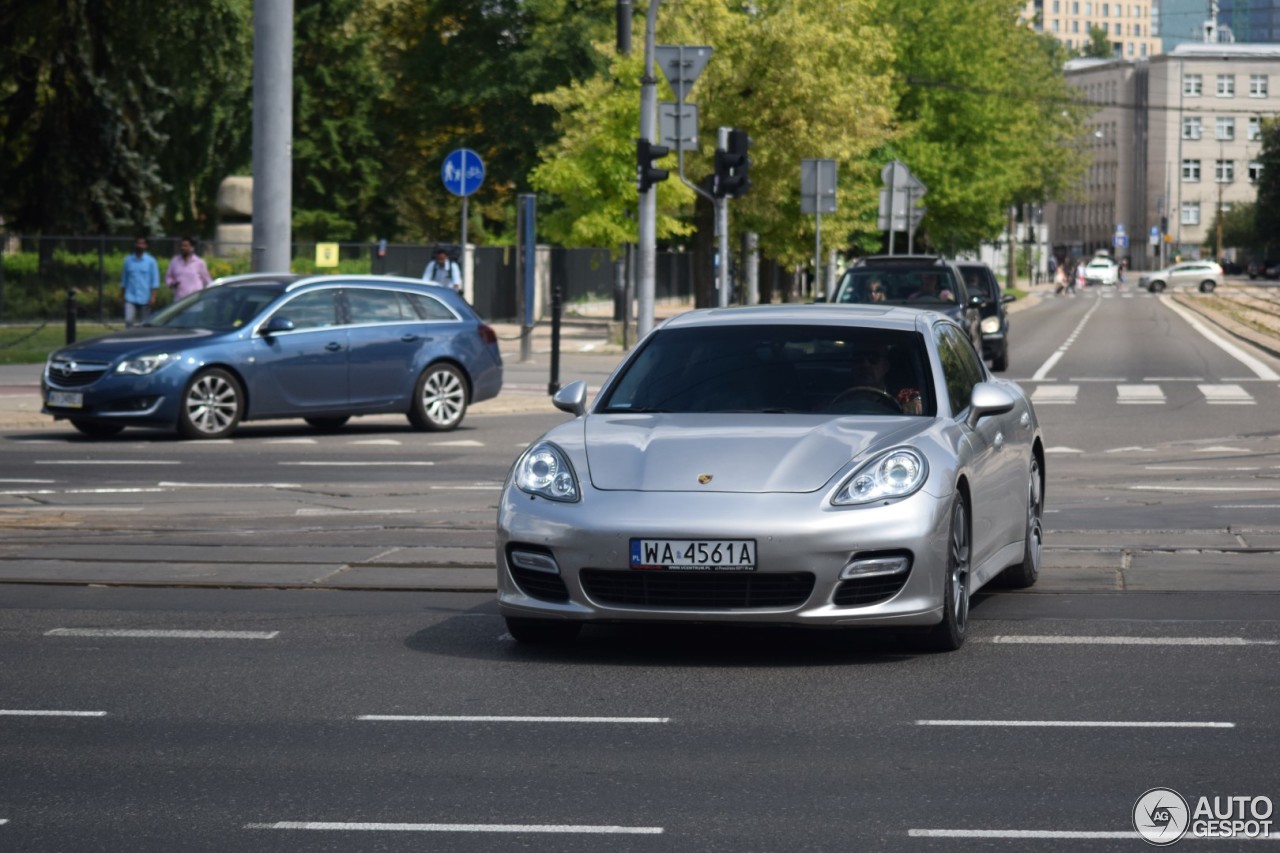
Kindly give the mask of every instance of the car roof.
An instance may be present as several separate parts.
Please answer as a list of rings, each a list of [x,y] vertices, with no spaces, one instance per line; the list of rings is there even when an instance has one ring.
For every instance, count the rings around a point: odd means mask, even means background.
[[[855,261],[855,265],[882,267],[916,267],[924,265],[946,266],[951,262],[943,256],[935,255],[913,255],[874,255],[861,257]]]
[[[221,277],[211,282],[210,287],[216,286],[221,287],[232,287],[262,285],[286,285],[303,277],[299,274],[287,273],[267,273],[259,272]]]
[[[701,309],[677,315],[661,325],[662,329],[677,329],[771,324],[812,325],[846,325],[880,329],[914,331],[922,317],[932,323],[939,319],[950,321],[945,316],[935,311],[903,307],[862,304],[795,304]]]

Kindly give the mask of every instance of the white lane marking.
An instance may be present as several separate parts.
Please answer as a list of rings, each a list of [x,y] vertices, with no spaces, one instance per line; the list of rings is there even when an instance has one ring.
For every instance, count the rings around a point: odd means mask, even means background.
[[[1203,377],[1143,377],[1143,382],[1201,382],[1205,381]]]
[[[126,488],[69,489],[48,489],[14,490],[0,491],[0,495],[18,496],[26,495],[77,494],[121,494],[162,492],[166,489],[151,487],[136,487]]]
[[[1127,447],[1114,448],[1103,451],[1106,453],[1130,453],[1134,452],[1147,453],[1155,452],[1155,448],[1144,447],[1140,446],[1125,446]]]
[[[395,439],[366,439],[362,440],[353,440],[347,443],[353,445],[377,445],[400,446],[402,442]]]
[[[915,725],[922,726],[974,727],[1042,727],[1091,728],[1095,727],[1112,728],[1235,728],[1236,723],[1224,722],[1191,722],[1131,721],[1094,721],[1012,720],[917,720]]]
[[[1117,404],[1163,404],[1167,402],[1164,392],[1159,385],[1142,385],[1120,384],[1117,388]]]
[[[60,492],[54,489],[27,489],[25,490],[10,490],[0,491],[0,495],[5,496],[18,496],[41,495],[48,495],[57,494]]]
[[[371,515],[404,514],[415,513],[419,510],[411,509],[380,509],[376,510],[368,509],[357,510],[353,509],[331,508],[300,508],[295,511],[295,516],[318,516],[341,515]]]
[[[1093,314],[1101,305],[1101,300],[1095,300],[1093,304],[1059,349],[1037,370],[1032,379],[1037,381],[1043,380],[1076,340]]]
[[[1212,471],[1216,472],[1225,471],[1253,471],[1262,470],[1260,466],[1227,466],[1223,467],[1211,466],[1169,465],[1146,465],[1143,469],[1155,471],[1174,471],[1189,472]]]
[[[1085,450],[1069,447],[1051,447],[1046,449],[1046,453],[1059,453],[1082,454],[1086,452]]]
[[[1046,635],[996,635],[989,638],[974,638],[979,642],[987,642],[1000,644],[1065,645],[1147,645],[1170,646],[1245,646],[1260,645],[1267,646],[1280,645],[1280,641],[1266,640],[1253,640],[1240,637],[1147,637],[1125,636],[1068,636]]]
[[[98,465],[149,466],[182,465],[181,461],[175,460],[36,460],[34,464],[41,465]]]
[[[316,439],[310,438],[281,438],[267,440],[265,444],[297,444],[314,445],[318,443]]]
[[[47,716],[70,717],[102,717],[108,714],[104,711],[72,711],[50,710],[0,710],[0,716]]]
[[[1256,487],[1234,486],[1217,487],[1169,486],[1161,486],[1153,485],[1147,486],[1138,485],[1125,487],[1129,490],[1157,491],[1168,492],[1205,492],[1209,493],[1232,492],[1236,493],[1251,492],[1266,493],[1280,491],[1280,485],[1273,487]]]
[[[1280,504],[1258,504],[1250,505],[1235,504],[1231,505],[1218,505],[1213,508],[1218,509],[1256,509],[1273,510],[1280,509]]]
[[[1035,405],[1050,405],[1054,404],[1067,405],[1076,403],[1079,389],[1079,385],[1041,385],[1032,393],[1032,400]]]
[[[1256,405],[1255,399],[1238,384],[1221,384],[1215,385],[1201,384],[1197,387],[1205,397],[1208,404],[1213,405]]]
[[[1280,375],[1258,359],[1250,355],[1239,347],[1221,337],[1209,329],[1191,312],[1174,303],[1171,297],[1161,295],[1160,302],[1181,317],[1198,333],[1249,369],[1260,379],[1273,380],[1280,379]]]
[[[279,465],[288,466],[325,467],[408,467],[413,466],[424,467],[436,465],[435,461],[297,461],[293,462],[280,460]]]
[[[39,479],[5,478],[0,478],[0,483],[25,484],[54,484],[57,480]]]
[[[429,443],[429,446],[436,447],[485,447],[484,443],[476,440],[465,439],[467,440],[461,440],[434,442]]]
[[[500,722],[523,723],[591,723],[655,724],[667,723],[671,719],[667,717],[635,717],[551,716],[459,716],[437,715],[361,715],[356,719],[364,721],[417,722]]]
[[[45,636],[106,637],[152,638],[203,639],[255,639],[266,640],[275,638],[280,631],[191,630],[129,629],[56,628],[46,632]]]
[[[307,821],[303,822],[282,821],[271,823],[252,823],[244,825],[246,829],[300,830],[321,831],[388,831],[478,833],[546,833],[569,834],[663,834],[664,827],[585,825],[523,824],[477,824],[322,822]]]
[[[983,830],[961,829],[911,829],[907,832],[910,837],[927,838],[985,838],[1087,840],[1094,839],[1135,839],[1143,837],[1135,831],[1066,831],[1044,830]]]
[[[450,486],[430,486],[428,490],[439,491],[488,491],[500,489],[503,484],[495,484],[491,485]]]
[[[1214,452],[1212,453],[1231,452],[1247,453],[1252,452],[1246,448],[1226,446],[1211,446],[1213,447],[1199,448],[1198,447],[1197,452],[1205,453]]]
[[[1069,381],[1073,382],[1096,383],[1122,383],[1126,381],[1126,377],[1070,377]]]
[[[168,481],[160,481],[159,486],[170,488],[213,488],[226,489],[241,488],[250,489],[257,488],[280,489],[297,489],[302,488],[301,484],[293,483],[203,483]]]

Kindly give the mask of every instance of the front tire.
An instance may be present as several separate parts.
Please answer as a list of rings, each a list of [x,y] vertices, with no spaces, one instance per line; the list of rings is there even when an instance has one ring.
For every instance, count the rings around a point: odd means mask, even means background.
[[[517,642],[528,644],[567,644],[576,639],[582,627],[581,622],[518,617],[504,617],[508,631]]]
[[[104,438],[118,434],[125,428],[121,425],[73,418],[69,423],[78,431],[86,436],[94,438]]]
[[[1201,293],[1208,294],[1213,292],[1217,283],[1212,280],[1207,280],[1200,283],[1199,289]]]
[[[1149,292],[1158,294],[1164,291],[1166,284],[1162,281],[1152,281],[1148,288]]]
[[[413,401],[408,416],[410,423],[417,429],[429,431],[447,431],[455,429],[461,422],[467,410],[468,398],[466,382],[460,371],[449,363],[438,363],[428,367],[421,375],[416,383]]]
[[[183,394],[179,411],[177,429],[182,437],[192,439],[213,439],[225,437],[234,430],[242,418],[245,410],[244,394],[239,382],[230,372],[220,368],[212,368],[200,372],[191,380]]]
[[[962,646],[966,638],[969,620],[970,591],[970,526],[967,499],[958,491],[952,504],[947,563],[944,579],[943,620],[926,635],[924,645],[928,650],[942,652],[955,651]]]

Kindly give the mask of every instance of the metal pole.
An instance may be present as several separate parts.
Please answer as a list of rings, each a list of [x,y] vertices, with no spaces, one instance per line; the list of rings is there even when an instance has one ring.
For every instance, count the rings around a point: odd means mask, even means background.
[[[820,195],[815,200],[815,232],[814,283],[813,294],[815,299],[819,293],[823,293],[822,284],[823,279],[821,267],[821,226]],[[820,172],[820,165],[816,168]]]
[[[638,204],[637,321],[638,336],[643,337],[653,328],[655,308],[656,220],[657,186],[639,194]],[[653,142],[656,122],[657,99],[655,69],[655,33],[660,0],[651,0],[647,11],[644,58],[644,71],[641,88],[639,137]]]
[[[558,282],[552,287],[551,319],[552,323],[551,328],[550,374],[548,388],[548,394],[553,395],[560,390],[559,374],[560,370],[560,343],[562,303],[561,286]]]
[[[887,224],[889,233],[888,238],[888,255],[892,256],[894,252],[895,222],[894,209],[896,169],[890,168]]]
[[[914,254],[914,245],[913,186],[909,185],[906,189],[906,207],[905,216],[908,238],[908,254]]]
[[[468,239],[468,215],[469,207],[467,194],[462,196],[461,225],[460,231],[461,237],[459,263],[462,279],[463,291],[464,295],[467,290],[467,266],[466,262]],[[462,186],[464,193],[466,190],[466,178],[465,173],[462,178]]]
[[[744,264],[746,280],[746,305],[759,305],[759,270],[758,235],[753,232],[749,232],[743,235],[744,249]]]
[[[718,262],[717,273],[718,305],[723,308],[729,305],[729,270],[728,197],[722,197],[715,200],[717,247]],[[727,151],[730,128],[720,127],[718,131],[718,148]]]
[[[1008,231],[1006,247],[1007,253],[1007,275],[1006,288],[1014,288],[1016,284],[1015,249],[1015,207],[1011,205],[1008,209]]]
[[[293,0],[254,0],[255,27],[253,89],[254,93],[252,161],[253,175],[253,267],[255,271],[287,272],[290,268],[293,66]]]

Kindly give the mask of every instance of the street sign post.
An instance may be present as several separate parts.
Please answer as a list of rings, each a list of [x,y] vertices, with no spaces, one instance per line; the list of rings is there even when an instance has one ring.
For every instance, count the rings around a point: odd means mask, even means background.
[[[815,295],[822,289],[821,214],[836,213],[837,161],[833,159],[803,159],[801,173],[801,212],[815,215],[815,265],[814,290]],[[826,297],[829,301],[833,295],[833,281],[827,281]]]
[[[659,120],[660,144],[678,151],[696,147],[698,134],[698,109],[696,104],[675,102],[659,102]]]
[[[468,197],[482,185],[485,175],[485,169],[481,157],[470,149],[460,148],[453,151],[446,157],[441,168],[441,177],[447,191],[462,198],[460,241],[462,255],[459,259],[463,280],[464,294],[467,288],[467,249]]]
[[[908,253],[913,251],[914,231],[926,209],[917,204],[927,193],[927,188],[901,161],[893,160],[882,169],[881,177],[886,187],[881,190],[878,227],[889,232],[888,254],[894,254],[894,235],[899,229],[908,232]]]

